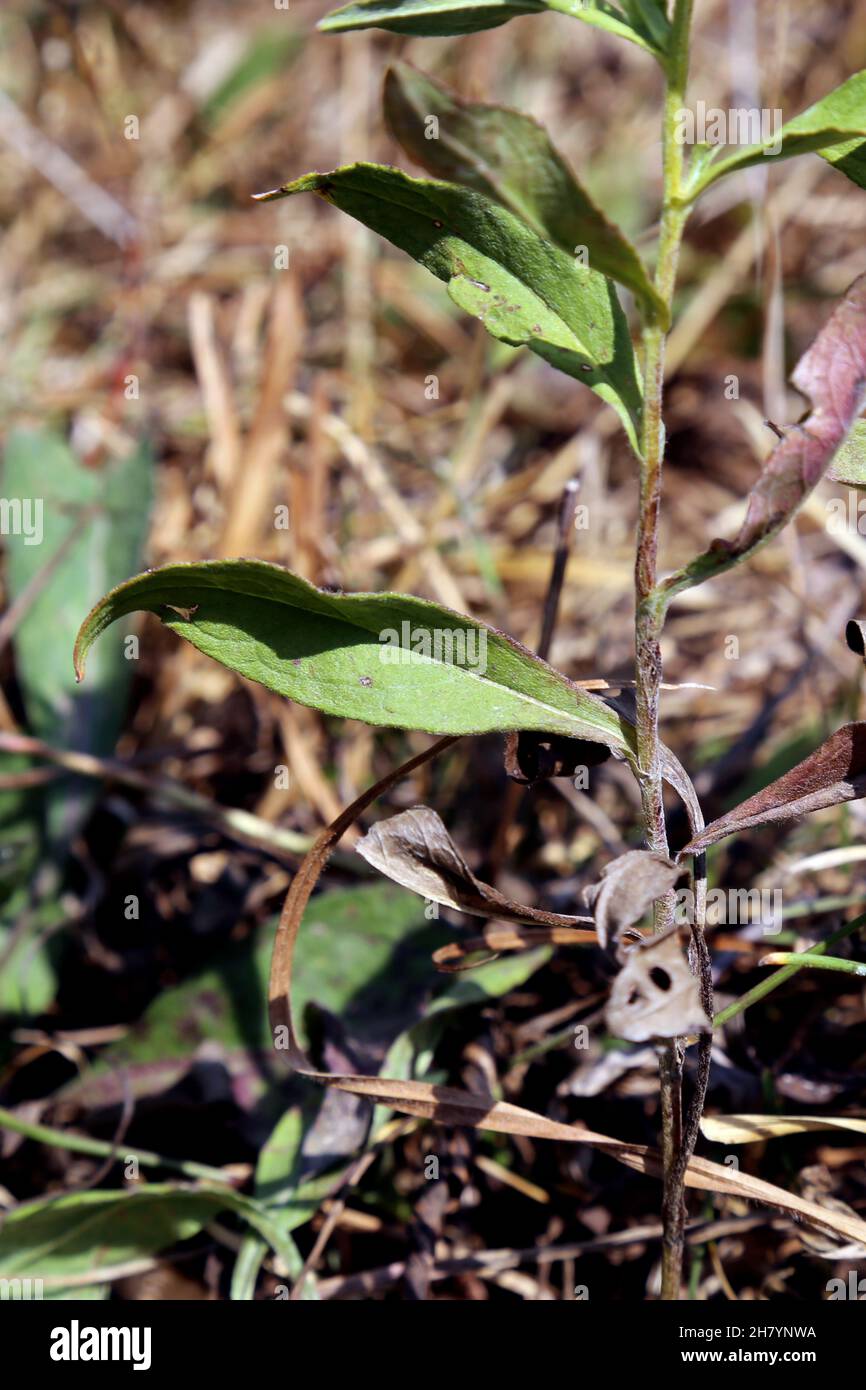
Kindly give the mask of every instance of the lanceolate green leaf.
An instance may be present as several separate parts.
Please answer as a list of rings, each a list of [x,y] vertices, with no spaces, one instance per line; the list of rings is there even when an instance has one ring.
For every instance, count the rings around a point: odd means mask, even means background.
[[[818,152],[861,186],[866,186],[866,158],[862,153],[866,140],[866,69],[864,69],[784,125],[767,148],[755,143],[732,153],[730,145],[721,150],[694,188],[695,196],[722,176],[759,163],[769,163],[811,152]]]
[[[628,14],[608,0],[359,0],[329,13],[317,26],[323,31],[334,32],[375,27],[398,33],[420,36],[461,35],[495,27],[521,15],[557,11],[629,40],[657,56],[662,56],[668,27],[658,0],[623,0]]]
[[[821,156],[861,188],[866,189],[866,141],[858,138],[820,150]]]
[[[318,28],[328,33],[376,27],[398,33],[421,36],[437,36],[460,35],[500,26],[513,18],[527,14],[544,12],[548,7],[544,0],[359,0],[329,13],[319,23]]]
[[[665,0],[622,0],[622,5],[634,29],[650,42],[661,52],[666,52],[670,36],[670,23],[667,17]]]
[[[478,317],[493,336],[511,344],[525,344],[556,367],[589,386],[618,412],[633,446],[637,450],[641,400],[638,371],[628,325],[612,283],[543,238],[512,213],[480,193],[438,180],[415,179],[392,167],[361,163],[323,174],[314,172],[260,197],[264,200],[312,191],[387,238],[447,284],[450,296],[460,308]]]
[[[387,71],[384,93],[385,114],[393,133],[408,154],[435,175],[474,189],[514,212],[539,233],[574,257],[582,247],[591,268],[622,283],[664,318],[665,309],[635,248],[589,197],[540,124],[528,116],[504,107],[464,102],[409,64],[398,62]]]
[[[138,609],[153,612],[200,650],[240,674],[298,702],[332,714],[380,725],[447,734],[472,734],[511,729],[534,729],[586,738],[628,752],[632,745],[632,730],[619,715],[501,632],[424,599],[394,594],[332,595],[278,566],[250,559],[169,565],[141,575],[114,589],[98,603],[82,625],[75,650],[76,673],[82,678],[87,652],[97,637],[117,619]]]
[[[238,1215],[276,1250],[296,1276],[302,1263],[294,1241],[263,1205],[228,1188],[155,1183],[132,1189],[73,1192],[25,1203],[6,1214],[0,1236],[0,1271],[5,1276],[44,1278],[60,1285],[86,1272],[92,1272],[97,1280],[102,1271],[154,1253],[195,1235],[207,1222],[230,1210]]]
[[[128,457],[107,462],[101,469],[86,466],[59,436],[46,430],[19,430],[9,436],[3,464],[3,489],[6,498],[28,498],[38,483],[40,529],[39,544],[31,544],[32,537],[9,536],[5,541],[7,594],[10,601],[17,599],[33,584],[41,585],[34,601],[17,626],[13,640],[16,671],[30,732],[56,746],[103,755],[112,750],[122,718],[134,662],[125,659],[122,643],[100,654],[93,671],[93,688],[86,692],[74,690],[66,654],[82,613],[104,591],[140,566],[152,495],[152,455],[146,445],[132,451]],[[52,840],[67,846],[91,803],[91,794],[85,786],[65,784],[47,789],[43,802]]]

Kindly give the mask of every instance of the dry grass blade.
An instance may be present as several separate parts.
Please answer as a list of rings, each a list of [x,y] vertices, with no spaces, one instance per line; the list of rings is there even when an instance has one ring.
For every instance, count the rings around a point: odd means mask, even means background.
[[[816,1131],[849,1131],[866,1134],[866,1119],[860,1118],[817,1116],[770,1116],[747,1114],[735,1114],[724,1116],[704,1117],[700,1127],[704,1136],[712,1142],[742,1144],[760,1141],[771,1138]]]
[[[480,951],[486,950],[491,953],[486,959],[493,959],[499,952],[524,950],[544,945],[560,945],[569,946],[597,944],[597,934],[593,931],[579,928],[561,927],[523,927],[517,926],[502,927],[491,923],[482,934],[459,942],[450,943],[436,951],[433,956],[433,962],[440,971],[458,971],[471,968],[485,962],[477,961],[468,962],[467,958]]]

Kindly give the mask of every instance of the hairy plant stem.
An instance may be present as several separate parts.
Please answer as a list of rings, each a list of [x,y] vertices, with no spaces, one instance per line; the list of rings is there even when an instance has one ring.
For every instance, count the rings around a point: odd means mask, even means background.
[[[644,404],[641,445],[639,510],[635,573],[636,721],[638,764],[644,831],[649,848],[668,854],[658,733],[659,693],[662,679],[661,634],[665,610],[663,598],[657,591],[657,559],[664,439],[662,415],[666,326],[658,317],[644,323],[642,337]],[[681,239],[689,209],[683,196],[683,147],[676,138],[677,115],[684,105],[688,72],[689,37],[693,0],[676,0],[673,14],[663,122],[663,200],[655,282],[670,319]],[[662,1300],[678,1300],[680,1291],[685,1223],[682,1116],[682,1048],[674,1038],[665,1047],[660,1059],[663,1174]],[[656,906],[656,930],[661,930],[673,920],[670,897]]]

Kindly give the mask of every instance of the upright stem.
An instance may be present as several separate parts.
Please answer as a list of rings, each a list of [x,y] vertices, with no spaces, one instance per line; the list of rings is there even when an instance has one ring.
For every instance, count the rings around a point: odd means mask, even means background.
[[[659,694],[662,678],[660,639],[666,607],[656,589],[658,537],[664,443],[662,414],[666,326],[656,318],[645,323],[642,336],[644,388],[644,408],[641,447],[639,512],[635,570],[636,720],[638,763],[644,827],[649,848],[668,854],[658,732]],[[693,0],[675,0],[666,86],[663,126],[663,200],[655,285],[670,315],[676,280],[679,252],[687,211],[682,195],[683,147],[676,138],[678,114],[684,105],[688,73],[689,39]],[[661,1056],[660,1069],[663,1161],[664,1165],[662,1299],[679,1299],[684,1238],[683,1166],[678,1162],[682,1143],[681,1089],[682,1061],[678,1042],[672,1039]],[[655,927],[660,930],[670,922],[670,903],[658,904]]]

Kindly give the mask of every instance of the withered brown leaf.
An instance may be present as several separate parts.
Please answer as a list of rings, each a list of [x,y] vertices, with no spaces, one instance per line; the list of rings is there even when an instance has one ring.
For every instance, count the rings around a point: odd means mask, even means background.
[[[725,837],[757,825],[790,820],[815,811],[863,797],[866,793],[866,722],[854,722],[841,727],[798,765],[729,812],[711,823],[684,847],[680,854],[696,854]]]
[[[631,850],[617,857],[602,870],[600,881],[584,889],[582,893],[583,904],[592,909],[600,945],[605,947],[611,937],[616,938],[623,930],[638,921],[655,901],[669,891],[684,872],[683,866],[676,864],[666,856],[649,850]]]
[[[624,965],[615,980],[605,1014],[607,1026],[614,1035],[631,1042],[644,1042],[654,1038],[684,1037],[712,1031],[712,1024],[701,1003],[699,979],[691,973],[679,942],[679,934],[676,930],[650,938],[628,949]]]
[[[708,550],[663,582],[662,589],[669,596],[731,568],[777,534],[786,525],[821,478],[866,403],[866,274],[854,281],[807,352],[801,358],[791,378],[796,388],[813,403],[807,418],[783,431],[782,439],[766,461],[748,497],[746,514],[737,536],[732,541],[714,540]]]
[[[377,822],[356,845],[356,852],[387,877],[430,900],[469,914],[554,927],[570,927],[582,922],[591,922],[592,918],[557,914],[518,903],[476,878],[452,839],[438,814],[428,807],[416,806],[395,816]]]
[[[506,737],[505,756],[505,770],[510,779],[524,785],[532,785],[538,781],[554,777],[573,776],[578,767],[598,766],[612,755],[609,748],[602,744],[532,731],[510,732]]]

